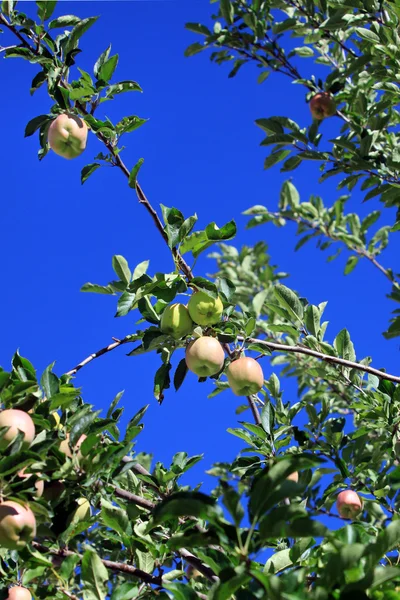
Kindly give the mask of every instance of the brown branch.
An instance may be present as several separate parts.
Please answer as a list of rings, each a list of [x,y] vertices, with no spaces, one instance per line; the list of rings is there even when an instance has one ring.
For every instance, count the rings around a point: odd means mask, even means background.
[[[264,345],[273,351],[295,353],[308,355],[332,364],[336,364],[361,371],[374,375],[382,379],[395,382],[396,383],[400,383],[400,376],[395,376],[369,366],[318,352],[302,346],[291,346],[284,344],[270,342],[252,338],[247,338],[245,342],[252,343],[256,343]]]
[[[90,355],[82,361],[72,369],[64,374],[70,376],[74,375],[82,368],[97,358],[126,343],[134,341],[132,339],[133,335],[129,335],[124,338],[120,340],[115,341],[115,342],[105,347]]]

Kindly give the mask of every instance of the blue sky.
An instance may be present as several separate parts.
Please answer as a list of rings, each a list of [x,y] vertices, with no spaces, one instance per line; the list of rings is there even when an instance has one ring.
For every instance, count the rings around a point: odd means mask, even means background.
[[[208,22],[214,8],[205,1],[174,0],[115,2],[59,2],[56,14],[100,15],[100,19],[82,39],[78,65],[90,72],[99,54],[111,43],[113,52],[121,56],[114,80],[137,79],[145,93],[125,94],[104,105],[104,113],[114,121],[133,113],[151,120],[139,130],[125,139],[124,161],[131,166],[144,156],[140,181],[152,205],[176,206],[187,216],[197,211],[199,229],[214,220],[221,225],[235,217],[239,230],[235,245],[267,241],[273,263],[292,275],[286,282],[315,304],[329,300],[325,315],[330,322],[327,336],[331,341],[344,326],[349,329],[359,359],[371,354],[375,366],[397,373],[399,341],[386,342],[380,333],[386,329],[393,304],[384,297],[391,288],[382,275],[364,260],[348,278],[343,275],[345,256],[327,265],[327,254],[315,250],[311,243],[295,254],[294,228],[275,229],[272,225],[246,231],[243,210],[257,203],[276,208],[280,187],[287,176],[275,169],[263,171],[264,149],[258,145],[264,136],[254,124],[256,118],[285,114],[304,126],[311,122],[304,89],[275,74],[262,85],[256,84],[257,71],[250,65],[232,79],[227,78],[228,69],[211,64],[205,53],[186,59],[183,51],[197,37],[183,29],[186,21]],[[87,281],[106,283],[113,278],[110,259],[115,253],[125,255],[131,267],[150,258],[150,273],[172,270],[172,263],[166,246],[120,172],[106,168],[98,171],[81,187],[80,171],[103,147],[91,134],[85,155],[69,162],[51,153],[40,164],[37,158],[38,138],[24,138],[24,127],[31,118],[48,111],[51,104],[44,89],[29,97],[30,82],[39,68],[21,60],[9,59],[0,63],[3,92],[1,99],[3,142],[0,148],[2,206],[0,248],[2,259],[1,329],[0,364],[6,369],[16,348],[34,363],[39,372],[56,359],[56,373],[63,373],[88,355],[111,342],[111,336],[121,337],[136,330],[136,315],[114,319],[116,298],[80,293],[80,286]],[[151,403],[137,448],[168,464],[174,452],[205,453],[205,460],[193,469],[190,482],[205,480],[204,470],[217,460],[232,460],[243,444],[225,431],[237,423],[235,412],[238,401],[229,391],[208,401],[212,383],[197,384],[195,376],[188,377],[178,394],[170,389],[161,408],[153,397],[153,375],[159,364],[157,355],[127,358],[123,347],[93,362],[78,374],[75,385],[82,386],[85,401],[106,409],[116,393],[123,389],[124,423],[143,405]],[[329,205],[339,196],[334,178],[320,185],[316,167],[302,166],[292,174],[303,199],[319,193]],[[375,199],[364,205],[356,192],[346,208],[366,214],[380,206]],[[400,245],[393,238],[382,258],[383,264],[396,268]],[[205,257],[197,262],[196,275],[213,272],[215,264]],[[327,140],[338,132],[339,124],[333,118],[322,125]],[[282,381],[286,401],[296,401],[293,383]],[[302,73],[312,73],[313,64],[299,61]],[[34,3],[21,2],[21,8],[31,14]],[[388,212],[380,224],[393,223],[394,215]],[[263,365],[267,378],[272,371],[266,359]],[[3,34],[4,46],[13,41]]]

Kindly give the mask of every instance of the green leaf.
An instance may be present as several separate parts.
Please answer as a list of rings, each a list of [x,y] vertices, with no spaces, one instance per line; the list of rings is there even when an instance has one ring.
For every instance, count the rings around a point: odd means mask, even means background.
[[[60,383],[58,378],[52,371],[55,363],[53,363],[47,367],[43,373],[41,379],[41,385],[45,393],[47,399],[49,399],[54,395],[59,393],[60,389]]]
[[[352,272],[356,266],[359,260],[359,257],[357,256],[350,256],[347,261],[346,264],[344,271],[345,276],[346,275]]]
[[[208,36],[211,35],[211,31],[205,26],[199,23],[185,23],[185,28],[192,32]]]
[[[40,88],[47,79],[47,72],[45,71],[40,71],[40,72],[36,74],[32,81],[30,90],[30,94],[33,95],[36,90]]]
[[[276,573],[283,570],[292,564],[292,560],[290,558],[290,553],[291,549],[290,548],[283,550],[277,552],[266,561],[264,568],[264,572],[269,573]]]
[[[144,158],[140,158],[136,164],[132,169],[129,176],[129,186],[134,189],[136,188],[136,183],[138,174],[141,167],[144,162]]]
[[[98,71],[97,78],[102,81],[107,82],[110,80],[117,66],[119,57],[117,54],[105,61]]]
[[[186,57],[190,57],[204,50],[206,47],[205,45],[198,43],[200,42],[196,42],[187,47],[184,53],[185,58]]]
[[[107,586],[109,578],[107,569],[106,568],[97,554],[91,550],[86,550],[83,556],[81,566],[81,579],[83,591],[83,600],[103,600],[106,598],[108,591]]]
[[[114,255],[112,258],[112,267],[116,274],[120,279],[122,281],[128,285],[131,279],[131,274],[127,260],[123,256],[119,255]]]
[[[336,337],[333,344],[339,356],[347,360],[351,361],[355,361],[355,353],[353,344],[351,341],[349,332],[345,329],[342,329]]]
[[[144,119],[134,115],[125,117],[119,121],[116,125],[116,129],[118,136],[123,134],[132,132],[140,127],[149,120],[148,119]]]
[[[87,165],[82,169],[81,174],[81,184],[84,184],[89,177],[99,168],[102,166],[98,163],[92,163]]]
[[[195,591],[187,584],[175,582],[176,583],[171,583],[163,584],[163,587],[172,593],[174,600],[198,600],[199,597]]]
[[[76,100],[80,99],[84,97],[91,97],[95,92],[95,90],[90,86],[81,86],[73,88],[70,91],[69,96],[71,100]]]
[[[147,271],[149,264],[149,260],[145,260],[147,261],[143,261],[136,266],[133,273],[132,277],[132,281],[134,281],[138,279],[144,275]]]
[[[64,15],[53,20],[48,25],[49,29],[60,28],[77,25],[80,22],[80,18],[76,16],[72,15]]]
[[[114,291],[110,285],[104,286],[96,284],[93,284],[88,282],[82,286],[80,291],[85,292],[100,293],[98,294],[114,295]]]
[[[135,303],[136,295],[133,293],[127,292],[123,292],[121,296],[118,301],[117,308],[117,312],[115,316],[118,317],[125,316],[132,310]]]
[[[164,395],[163,393],[165,389],[169,389],[170,385],[170,376],[169,374],[172,367],[173,366],[169,363],[162,365],[157,371],[155,375],[154,382],[154,395],[157,400],[161,403],[164,399]]]
[[[131,91],[137,91],[142,92],[142,89],[138,83],[134,81],[129,80],[125,80],[116,84],[109,85],[106,94],[106,98],[102,101],[112,99],[115,95]]]
[[[218,298],[218,291],[216,285],[212,282],[202,277],[194,277],[190,283],[193,287],[205,293],[209,296],[213,298]]]
[[[188,371],[185,358],[183,358],[179,363],[174,375],[174,387],[177,392],[179,388],[180,388],[185,378]]]
[[[125,510],[116,506],[115,506],[103,498],[101,501],[101,520],[105,526],[113,530],[122,535],[131,535],[132,531],[132,527],[127,514]]]
[[[230,0],[220,0],[220,12],[223,18],[224,18],[228,25],[232,25],[233,24],[234,14],[234,7]]]
[[[172,494],[167,498],[158,503],[152,513],[153,521],[152,527],[168,521],[173,518],[188,516],[207,519],[216,515],[217,508],[215,499],[202,493],[191,491],[181,491]]]
[[[56,6],[57,2],[56,0],[49,0],[39,1],[37,0],[36,2],[38,9],[37,11],[39,19],[42,21],[45,21],[50,18],[53,13]]]
[[[50,118],[49,115],[41,115],[36,117],[29,121],[25,128],[25,132],[24,137],[28,137],[34,134],[38,129],[51,120],[51,116]]]
[[[65,45],[64,52],[66,56],[69,52],[77,47],[79,40],[84,34],[96,21],[99,17],[90,17],[80,21],[72,30],[70,35]]]
[[[303,307],[297,295],[291,290],[285,286],[281,284],[276,284],[274,288],[274,292],[277,299],[280,305],[285,308],[294,319],[302,322],[303,316]]]

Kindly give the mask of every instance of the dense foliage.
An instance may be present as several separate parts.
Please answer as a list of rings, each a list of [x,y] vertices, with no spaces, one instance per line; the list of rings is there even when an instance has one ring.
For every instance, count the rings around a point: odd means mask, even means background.
[[[347,329],[331,332],[322,318],[326,302],[315,305],[282,283],[286,276],[271,263],[264,242],[238,249],[228,242],[236,235],[235,221],[196,230],[196,215],[186,216],[177,208],[161,206],[160,217],[138,182],[142,158],[132,167],[125,166],[121,139],[146,123],[137,115],[124,116],[115,124],[103,115],[104,105],[122,93],[142,90],[137,82],[115,80],[118,56],[105,49],[90,74],[78,67],[81,37],[97,20],[69,15],[53,18],[56,1],[39,1],[33,6],[3,0],[0,25],[8,44],[0,49],[5,58],[19,57],[33,64],[32,94],[46,84],[52,104],[50,111],[29,121],[25,135],[38,134],[40,160],[51,149],[70,159],[84,151],[87,130],[99,140],[99,154],[81,171],[82,184],[104,165],[112,164],[122,172],[172,254],[175,270],[169,273],[148,273],[148,261],[131,268],[124,256],[113,256],[114,279],[108,283],[85,283],[82,291],[116,296],[116,313],[120,318],[135,310],[141,314],[140,328],[93,354],[66,374],[55,374],[52,363],[38,379],[33,365],[16,352],[9,370],[0,370],[0,462],[1,484],[0,523],[0,580],[4,599],[15,583],[27,587],[35,598],[130,600],[134,598],[303,600],[400,599],[399,546],[400,378],[373,367],[371,357],[359,357]],[[204,37],[185,50],[188,56],[211,48],[214,63],[233,63],[232,77],[250,61],[260,69],[259,82],[268,85],[276,70],[303,87],[313,115],[308,128],[302,128],[289,117],[267,115],[256,122],[266,136],[261,145],[269,147],[265,167],[281,166],[288,173],[310,159],[321,163],[321,180],[334,176],[347,194],[328,207],[318,195],[302,203],[292,182],[284,183],[275,213],[260,205],[248,208],[249,227],[271,222],[280,227],[293,220],[302,236],[297,247],[316,237],[320,249],[346,247],[351,252],[345,268],[348,274],[365,258],[390,282],[392,300],[400,301],[399,274],[379,261],[390,238],[400,227],[392,207],[399,207],[400,165],[397,100],[400,68],[400,8],[390,0],[220,0],[212,24],[189,23],[186,28]],[[121,434],[119,423],[122,413],[119,394],[104,417],[83,399],[73,377],[91,362],[124,343],[130,346],[129,356],[156,351],[161,362],[154,378],[154,397],[160,402],[182,384],[188,370],[182,350],[193,353],[190,370],[204,367],[192,341],[206,338],[218,340],[216,355],[209,355],[215,396],[229,387],[244,399],[237,411],[245,419],[227,432],[243,440],[243,451],[231,462],[206,466],[216,481],[211,495],[180,485],[180,477],[202,458],[178,452],[168,467],[133,449],[148,407],[141,409]],[[9,501],[31,508],[37,530],[13,546],[7,534],[4,512]],[[347,210],[353,188],[365,190],[367,199],[379,197],[383,206],[363,219]],[[196,257],[216,244],[211,256],[217,263],[212,279],[193,272]],[[327,78],[301,77],[301,58],[327,66]],[[298,402],[290,403],[282,395],[279,377],[294,377],[298,390]],[[72,129],[76,145],[60,144],[60,114]],[[337,137],[324,139],[324,119],[330,116],[337,121]],[[257,381],[261,365],[269,362],[273,372],[260,391]],[[7,409],[22,411],[15,432],[3,416]],[[389,339],[400,334],[399,309],[384,335]],[[330,529],[329,520],[339,509],[344,526]],[[32,442],[23,431],[31,416],[36,433]],[[347,496],[337,494],[348,489],[358,492],[353,506]],[[190,292],[189,310],[174,305]],[[329,104],[315,106],[319,97]]]

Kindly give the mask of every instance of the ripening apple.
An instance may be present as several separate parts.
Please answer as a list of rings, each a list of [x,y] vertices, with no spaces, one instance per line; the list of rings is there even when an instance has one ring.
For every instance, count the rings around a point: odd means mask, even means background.
[[[27,588],[20,586],[14,586],[9,588],[8,592],[8,596],[6,600],[31,600],[31,594]]]
[[[6,501],[0,504],[0,547],[6,548],[12,550],[20,550],[33,540],[36,534],[36,520],[34,515],[30,508],[26,505],[22,505],[13,501]]]
[[[229,385],[235,395],[240,396],[247,396],[258,393],[264,385],[264,377],[262,369],[259,363],[255,359],[248,357],[241,357],[230,363],[227,369],[227,376]]]
[[[329,93],[325,92],[320,92],[315,95],[310,101],[310,108],[313,118],[317,120],[322,120],[327,117],[333,116],[336,112],[336,104],[334,99]]]
[[[91,515],[91,507],[89,501],[85,498],[78,498],[75,502],[75,507],[73,511],[69,516],[67,520],[67,524],[68,526],[72,524],[76,525],[81,522],[87,520]]]
[[[292,481],[298,484],[299,476],[298,472],[293,472],[289,476],[288,475],[286,479]]]
[[[52,150],[58,155],[67,159],[72,159],[81,155],[85,149],[87,140],[88,130],[86,123],[76,115],[68,113],[57,116],[52,122],[48,130],[48,142]]]
[[[185,358],[188,369],[200,377],[212,376],[218,373],[223,367],[225,356],[222,346],[215,338],[207,336],[203,336],[191,342],[187,348]]]
[[[161,317],[160,328],[162,332],[171,336],[177,340],[188,335],[192,332],[194,325],[186,306],[180,303],[175,303],[166,307]]]
[[[37,479],[35,483],[36,492],[35,495],[36,498],[40,498],[43,494],[44,488],[44,481],[40,479]],[[31,473],[26,473],[26,467],[21,470],[17,472],[19,477],[24,479],[28,479],[31,477]]]
[[[197,291],[190,298],[188,305],[188,309],[190,316],[195,323],[202,326],[209,326],[215,324],[220,320],[223,310],[223,303],[219,297],[215,298],[208,296],[205,292]]]
[[[338,494],[336,504],[338,512],[341,517],[353,519],[359,515],[362,511],[363,506],[362,501],[356,492],[352,490],[344,490]]]
[[[7,409],[0,412],[0,427],[9,427],[8,431],[0,438],[0,451],[5,449],[16,437],[19,431],[24,432],[24,437],[21,448],[23,450],[27,450],[33,442],[35,435],[35,427],[32,418],[24,411],[16,409]]]

